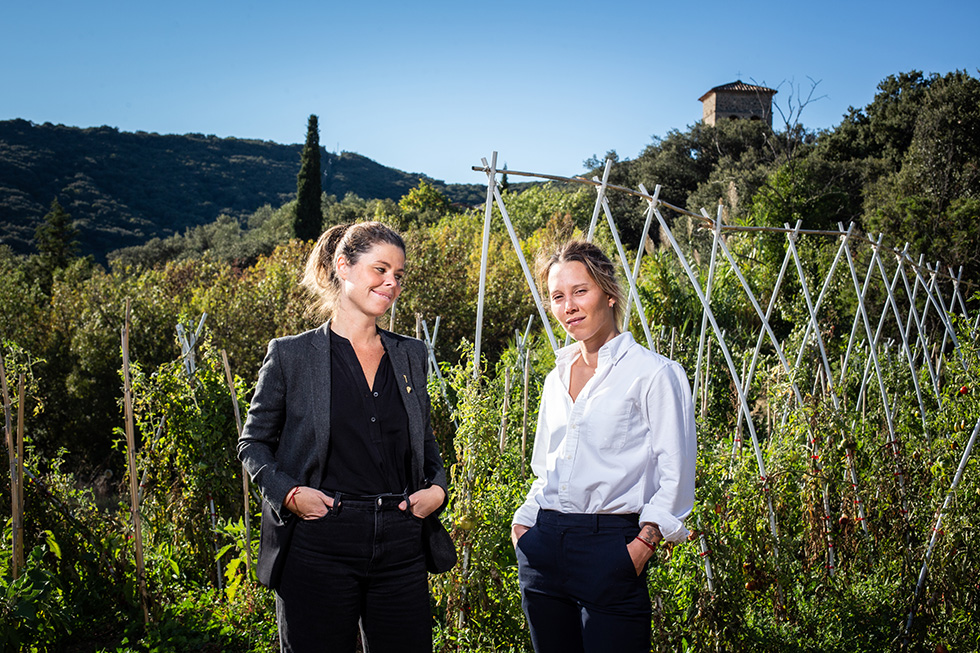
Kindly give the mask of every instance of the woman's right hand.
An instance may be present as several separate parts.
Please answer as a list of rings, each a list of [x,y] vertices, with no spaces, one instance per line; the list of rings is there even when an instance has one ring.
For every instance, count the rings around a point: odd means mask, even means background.
[[[298,486],[288,493],[284,506],[303,520],[311,520],[323,517],[334,504],[334,499],[317,489],[305,486]]]
[[[516,524],[516,523],[512,525],[511,535],[512,543],[516,549],[518,541],[529,529],[529,527],[522,524]]]

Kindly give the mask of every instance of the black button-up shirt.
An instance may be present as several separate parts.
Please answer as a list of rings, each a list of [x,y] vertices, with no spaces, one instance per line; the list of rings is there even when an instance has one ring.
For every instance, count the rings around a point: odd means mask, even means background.
[[[404,492],[407,488],[411,465],[408,420],[388,353],[383,355],[374,379],[373,388],[369,387],[350,341],[331,331],[331,436],[322,490],[360,495]]]

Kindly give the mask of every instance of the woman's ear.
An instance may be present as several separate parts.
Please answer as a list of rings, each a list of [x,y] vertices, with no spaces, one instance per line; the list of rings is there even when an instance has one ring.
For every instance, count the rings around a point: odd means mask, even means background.
[[[347,271],[348,267],[348,263],[346,259],[343,255],[339,255],[337,259],[335,267],[337,277],[342,280],[346,281]]]

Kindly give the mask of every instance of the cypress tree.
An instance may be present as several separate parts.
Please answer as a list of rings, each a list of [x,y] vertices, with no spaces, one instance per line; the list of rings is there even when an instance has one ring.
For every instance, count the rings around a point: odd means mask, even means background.
[[[297,204],[293,224],[295,236],[303,240],[313,240],[319,237],[323,222],[321,199],[322,194],[318,120],[316,115],[309,116],[306,142],[301,157],[301,165],[297,180]]]

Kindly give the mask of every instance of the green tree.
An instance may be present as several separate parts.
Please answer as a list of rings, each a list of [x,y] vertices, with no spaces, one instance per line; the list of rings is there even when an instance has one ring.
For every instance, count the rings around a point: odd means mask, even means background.
[[[448,213],[450,209],[450,203],[446,197],[424,179],[420,179],[418,184],[399,200],[398,205],[402,212],[402,227],[404,228],[412,224],[433,224],[440,218]]]
[[[74,227],[70,216],[55,198],[52,202],[50,210],[35,230],[35,244],[38,254],[34,262],[36,275],[45,291],[50,289],[55,270],[64,269],[78,255],[78,230]]]
[[[943,76],[933,75],[917,87],[916,104],[904,113],[913,117],[905,122],[907,145],[902,155],[899,169],[881,177],[868,187],[864,206],[867,229],[882,232],[897,245],[908,241],[918,251],[952,266],[964,265],[970,278],[980,272],[980,259],[976,245],[980,236],[976,221],[980,200],[980,81],[964,72],[954,72]]]
[[[301,157],[301,165],[297,180],[297,203],[294,224],[295,236],[303,240],[314,240],[320,235],[323,223],[323,216],[321,208],[321,197],[322,191],[318,120],[317,115],[310,115],[308,122],[308,129],[306,141]]]

